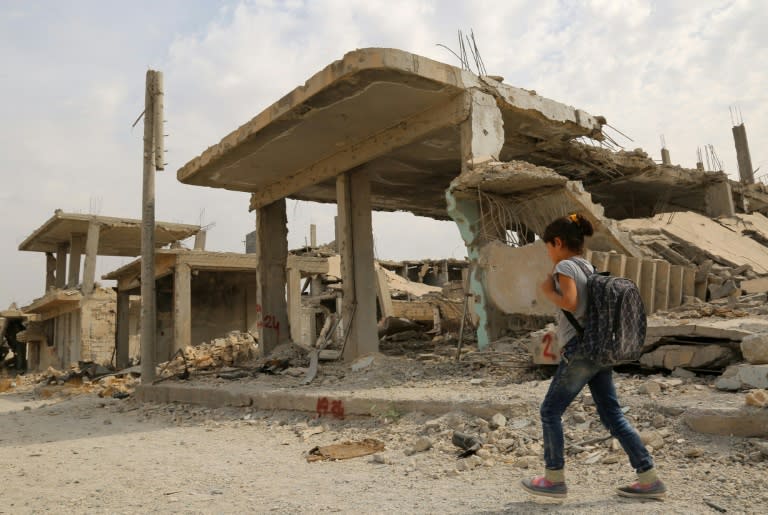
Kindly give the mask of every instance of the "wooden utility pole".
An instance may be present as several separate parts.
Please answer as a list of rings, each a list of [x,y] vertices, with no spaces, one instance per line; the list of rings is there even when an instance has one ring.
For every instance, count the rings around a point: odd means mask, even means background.
[[[141,292],[141,374],[143,384],[150,384],[155,379],[156,353],[156,304],[155,281],[155,170],[163,170],[163,87],[162,72],[148,70],[146,76],[144,123],[143,161],[142,242]]]

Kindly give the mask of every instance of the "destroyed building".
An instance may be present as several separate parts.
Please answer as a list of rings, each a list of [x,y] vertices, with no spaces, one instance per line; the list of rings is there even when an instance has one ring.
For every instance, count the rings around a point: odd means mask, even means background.
[[[337,203],[345,305],[343,316],[349,320],[354,342],[348,349],[348,358],[377,350],[375,288],[370,210],[402,210],[437,219],[454,219],[466,244],[471,264],[469,283],[481,348],[508,330],[510,313],[548,313],[552,309],[533,298],[543,260],[533,258],[522,244],[533,242],[549,220],[575,210],[584,212],[597,228],[589,250],[623,254],[623,267],[641,283],[646,282],[658,296],[658,307],[669,305],[670,283],[674,283],[672,305],[682,301],[683,293],[705,295],[708,276],[691,285],[692,264],[669,263],[664,256],[649,256],[614,219],[649,217],[660,212],[691,211],[709,217],[728,217],[748,203],[754,213],[767,207],[763,185],[733,183],[725,173],[690,170],[668,164],[658,165],[641,150],[615,152],[600,146],[606,140],[605,119],[502,83],[498,77],[478,76],[458,68],[394,49],[363,49],[348,53],[181,168],[176,176],[183,183],[251,192],[250,208],[256,211],[259,248],[258,296],[265,313],[286,321],[288,312],[281,292],[286,281],[283,271],[287,254],[285,198]],[[268,350],[288,336],[262,330],[262,340]],[[647,257],[661,258],[645,265]]]
[[[19,334],[19,340],[26,344],[28,366],[29,370],[40,370],[48,367],[63,368],[79,361],[92,361],[98,363],[111,363],[115,349],[116,311],[129,308],[120,304],[113,290],[100,287],[96,281],[96,260],[98,256],[124,256],[135,257],[141,253],[141,220],[69,213],[57,210],[54,215],[25,239],[19,246],[19,250],[46,253],[46,290],[44,295],[21,309],[28,319],[26,330]],[[200,233],[200,226],[157,222],[155,229],[157,247],[169,245]]]

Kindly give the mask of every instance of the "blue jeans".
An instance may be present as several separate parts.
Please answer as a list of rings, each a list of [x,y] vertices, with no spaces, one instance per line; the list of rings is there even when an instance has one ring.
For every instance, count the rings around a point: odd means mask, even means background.
[[[653,468],[653,461],[649,453],[641,441],[638,434],[625,418],[618,401],[612,377],[612,367],[600,367],[590,359],[576,355],[561,361],[540,409],[543,431],[545,465],[547,469],[558,470],[564,468],[564,440],[562,422],[562,415],[585,385],[589,385],[601,422],[620,443],[627,454],[633,468],[639,473]]]

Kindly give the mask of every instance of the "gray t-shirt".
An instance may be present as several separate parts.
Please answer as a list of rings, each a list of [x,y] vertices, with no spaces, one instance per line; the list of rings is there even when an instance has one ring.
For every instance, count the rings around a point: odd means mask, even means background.
[[[554,280],[556,292],[561,293],[559,282],[559,275],[567,276],[571,278],[575,281],[577,289],[577,307],[573,314],[576,319],[583,327],[585,320],[587,301],[587,277],[581,267],[572,260],[578,260],[587,265],[588,270],[595,270],[591,263],[582,257],[575,257],[570,259],[561,261],[555,266]],[[576,330],[559,308],[557,312],[558,336],[560,344],[564,345],[578,334]]]

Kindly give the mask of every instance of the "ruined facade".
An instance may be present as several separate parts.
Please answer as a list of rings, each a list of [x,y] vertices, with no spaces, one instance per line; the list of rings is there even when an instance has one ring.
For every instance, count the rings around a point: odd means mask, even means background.
[[[282,295],[287,252],[285,198],[337,203],[344,296],[343,317],[349,322],[351,346],[347,348],[347,359],[376,350],[376,295],[370,210],[403,210],[435,219],[454,219],[467,246],[471,266],[468,281],[481,349],[507,330],[510,311],[520,308],[497,295],[498,284],[529,280],[520,270],[538,275],[529,255],[495,251],[499,242],[515,251],[534,240],[549,220],[576,210],[584,212],[597,229],[589,249],[619,254],[639,281],[650,283],[660,299],[669,295],[669,285],[657,286],[663,277],[683,277],[689,287],[691,274],[682,263],[670,263],[663,257],[662,272],[649,275],[658,265],[636,265],[649,257],[615,220],[688,210],[710,217],[729,217],[748,204],[753,212],[768,208],[763,186],[734,183],[724,173],[685,169],[666,163],[658,166],[643,150],[617,151],[606,133],[606,119],[499,82],[499,77],[482,76],[398,50],[373,48],[348,53],[178,170],[177,178],[183,183],[252,192],[250,208],[256,211],[257,295],[266,315],[282,319],[288,309]],[[261,328],[260,337],[267,351],[289,337]],[[510,261],[520,266],[498,275]],[[531,285],[519,283],[520,291]]]
[[[102,364],[112,363],[115,355],[116,314],[118,309],[118,298],[113,290],[101,288],[95,281],[97,256],[135,256],[141,253],[140,242],[141,220],[66,213],[57,210],[54,215],[20,244],[19,249],[23,251],[43,252],[46,256],[46,293],[21,310],[30,317],[27,328],[22,336],[27,346],[29,369],[64,368],[80,361],[91,361]],[[165,246],[199,233],[199,226],[158,222],[155,229],[157,246]]]

